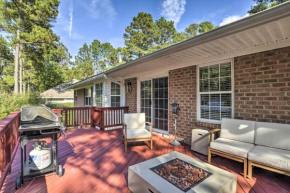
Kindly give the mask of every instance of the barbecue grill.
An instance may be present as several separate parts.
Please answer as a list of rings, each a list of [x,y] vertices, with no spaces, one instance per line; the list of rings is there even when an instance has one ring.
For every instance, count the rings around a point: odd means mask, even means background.
[[[30,106],[26,107],[21,107],[21,124],[19,128],[21,144],[21,169],[20,173],[16,178],[16,184],[15,182],[16,189],[20,188],[21,184],[23,184],[25,179],[31,178],[44,175],[48,173],[55,173],[60,176],[62,176],[62,166],[58,164],[58,148],[57,141],[61,134],[65,134],[66,129],[63,124],[63,123],[59,121],[59,115],[53,113],[50,109],[45,106]],[[48,138],[51,138],[51,154],[52,160],[51,164],[47,167],[43,169],[37,170],[32,170],[29,166],[29,160],[27,160],[26,147],[29,141],[37,141]]]

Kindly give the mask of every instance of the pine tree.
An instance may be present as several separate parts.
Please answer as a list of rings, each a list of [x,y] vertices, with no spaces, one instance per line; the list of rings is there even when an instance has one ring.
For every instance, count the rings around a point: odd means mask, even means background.
[[[44,46],[40,44],[52,44],[59,39],[51,30],[52,24],[55,20],[58,14],[58,10],[59,0],[44,0],[46,1],[38,0],[0,0],[0,30],[10,34],[14,41],[13,45],[15,50],[14,60],[15,64],[14,77],[14,92],[17,93],[19,92],[18,82],[19,80],[19,58],[21,54],[20,49],[21,44],[28,46]]]
[[[153,46],[156,35],[157,30],[156,29],[156,24],[154,23],[152,15],[147,13],[141,12],[139,12],[137,16],[138,17],[133,17],[133,20],[130,25],[125,30],[125,32],[123,36],[125,40],[125,44],[129,50],[132,54],[134,58],[137,58],[152,52],[156,49]]]

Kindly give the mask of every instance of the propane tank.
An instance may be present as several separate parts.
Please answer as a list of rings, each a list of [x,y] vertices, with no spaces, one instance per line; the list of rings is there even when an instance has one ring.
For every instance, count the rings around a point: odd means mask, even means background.
[[[31,170],[40,170],[48,167],[51,163],[52,162],[51,157],[51,151],[49,147],[48,149],[46,142],[44,141],[36,141],[33,145],[34,149],[30,151],[29,156],[29,166]]]

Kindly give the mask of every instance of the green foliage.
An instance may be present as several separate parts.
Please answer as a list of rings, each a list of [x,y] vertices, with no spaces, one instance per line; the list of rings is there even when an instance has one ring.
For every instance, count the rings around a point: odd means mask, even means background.
[[[194,24],[196,23],[189,25],[185,30],[185,31],[189,37],[193,37],[197,35],[198,34],[199,24]]]
[[[17,110],[20,110],[21,107],[27,105],[38,105],[42,103],[42,101],[39,94],[37,93],[31,93],[25,96],[20,94],[2,93],[0,93],[0,120],[7,116],[11,113]]]
[[[45,105],[50,108],[53,109],[63,108],[68,107],[74,107],[74,103],[46,103]]]
[[[257,4],[253,6],[252,6],[250,10],[247,12],[250,14],[254,14],[262,11],[275,6],[282,3],[289,1],[290,0],[255,0],[253,1]]]
[[[216,28],[216,26],[214,26],[212,22],[208,21],[205,21],[201,23],[200,22],[198,30],[199,34],[202,34],[212,30]]]
[[[76,79],[83,80],[81,79],[85,79],[93,75],[94,75],[94,68],[93,64],[94,64],[91,50],[87,44],[84,44],[83,47],[80,48],[78,54],[75,58],[74,69],[74,74],[76,75]]]
[[[155,37],[157,32],[157,28],[155,23],[154,23],[152,15],[148,13],[140,12],[139,12],[137,16],[138,17],[133,17],[133,20],[129,26],[125,29],[125,32],[123,36],[125,41],[125,45],[126,45],[130,52],[132,52],[133,57],[137,58],[145,55],[154,51],[154,47],[153,46]]]
[[[177,33],[175,28],[174,26],[174,22],[172,21],[168,21],[163,17],[159,18],[161,19],[155,21],[157,31],[155,35],[155,44],[157,45],[158,49],[164,48],[173,43],[173,40],[176,33]]]

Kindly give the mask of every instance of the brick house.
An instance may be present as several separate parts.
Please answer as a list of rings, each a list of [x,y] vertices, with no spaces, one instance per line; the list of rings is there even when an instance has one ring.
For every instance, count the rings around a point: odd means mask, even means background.
[[[173,129],[173,120],[170,103],[177,102],[181,108],[179,117],[178,138],[186,143],[190,143],[192,129],[199,126],[218,127],[221,119],[225,117],[269,122],[290,123],[290,2],[281,5],[197,36],[122,65],[103,73],[74,84],[70,88],[75,90],[75,106],[89,105],[100,106],[129,106],[130,112],[145,112],[147,121],[151,121],[156,131],[162,133],[171,133]]]

